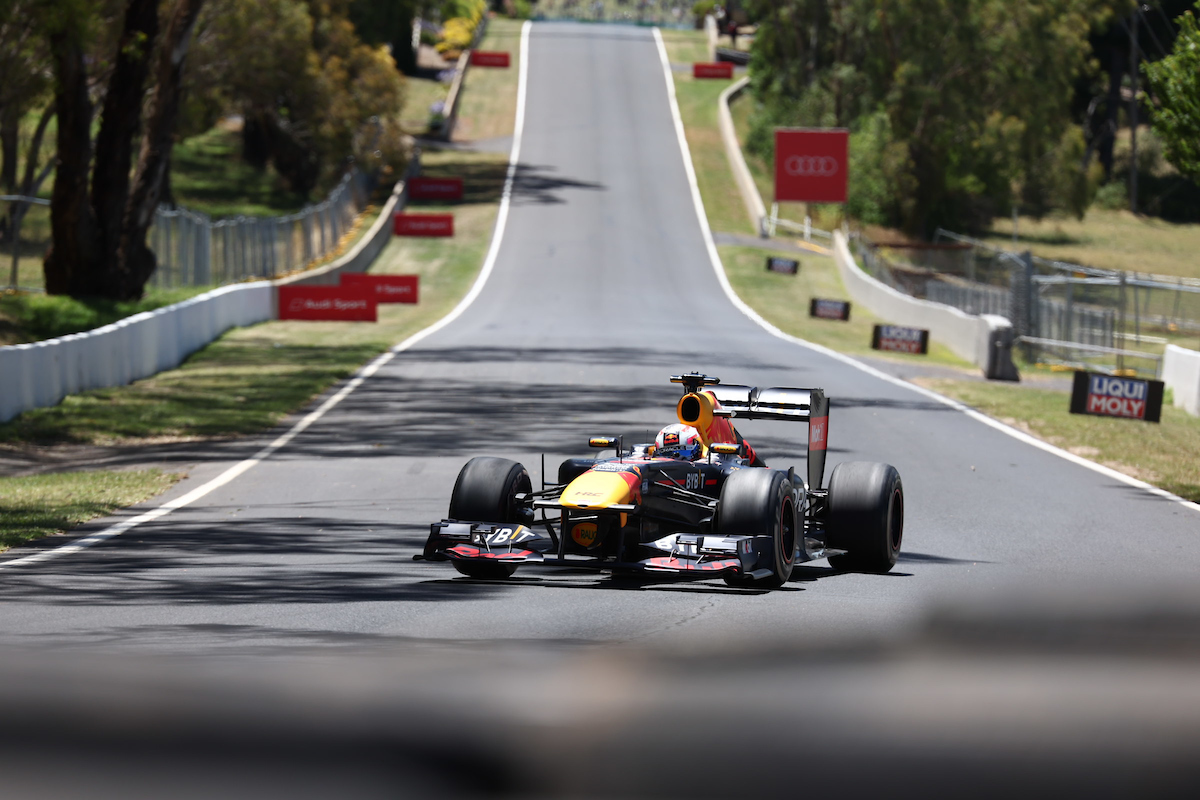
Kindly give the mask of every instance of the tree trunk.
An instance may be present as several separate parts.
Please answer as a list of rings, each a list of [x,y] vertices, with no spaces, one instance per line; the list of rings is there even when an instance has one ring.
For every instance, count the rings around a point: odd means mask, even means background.
[[[99,271],[97,223],[88,196],[88,181],[92,152],[91,138],[92,106],[88,92],[88,79],[81,31],[66,29],[55,31],[49,37],[52,61],[56,77],[55,107],[58,119],[56,169],[51,205],[51,243],[44,260],[45,289],[49,294],[96,295],[102,292],[102,282],[98,282]]]
[[[18,171],[20,109],[15,103],[7,106],[0,107],[0,162],[0,193],[15,194]]]
[[[196,19],[204,0],[178,0],[173,10],[161,44],[155,70],[155,86],[151,97],[133,186],[123,220],[119,257],[121,263],[120,296],[132,299],[141,297],[146,283],[157,266],[154,253],[146,246],[146,235],[158,203],[170,157],[174,129],[179,110],[183,69]]]
[[[106,93],[97,137],[92,182],[91,201],[98,225],[101,267],[105,272],[120,270],[118,255],[122,224],[130,189],[130,175],[133,156],[133,142],[141,123],[145,86],[155,40],[158,33],[158,0],[130,0],[125,12],[124,27],[118,43],[115,62]],[[114,279],[104,279],[105,285],[114,287],[122,281],[114,274]]]

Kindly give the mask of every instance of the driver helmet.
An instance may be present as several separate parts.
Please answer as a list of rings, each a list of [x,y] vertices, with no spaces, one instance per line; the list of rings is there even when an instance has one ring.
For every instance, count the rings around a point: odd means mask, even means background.
[[[678,423],[674,423],[663,428],[658,434],[655,441],[655,455],[661,457],[668,457],[693,460],[702,455],[703,443],[698,432],[694,427]]]

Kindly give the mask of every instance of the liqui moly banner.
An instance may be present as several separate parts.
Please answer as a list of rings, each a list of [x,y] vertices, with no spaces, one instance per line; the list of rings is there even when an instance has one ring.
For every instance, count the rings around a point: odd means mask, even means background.
[[[341,286],[360,289],[373,294],[377,303],[418,303],[419,275],[374,275],[359,273],[341,273]]]
[[[421,176],[409,179],[407,186],[409,198],[413,200],[426,200],[459,201],[463,199],[463,179],[451,177],[443,178],[425,177]]]
[[[928,353],[929,330],[890,325],[874,325],[871,347],[876,350],[897,352],[923,355]]]
[[[845,203],[847,191],[848,135],[847,129],[775,129],[775,201],[783,202]]]
[[[1077,371],[1075,374],[1070,409],[1070,413],[1107,416],[1142,420],[1152,422],[1160,422],[1164,387],[1163,381],[1117,377],[1096,373]]]
[[[766,269],[776,273],[796,275],[801,267],[799,260],[768,256],[766,260]]]
[[[449,214],[415,214],[397,213],[394,218],[394,233],[398,236],[425,237],[449,237],[454,235],[454,217]]]
[[[730,62],[707,63],[699,62],[693,64],[693,79],[731,79],[733,76],[733,64]]]
[[[824,319],[849,321],[850,317],[851,303],[847,301],[812,298],[810,304],[810,317]]]
[[[471,52],[470,62],[472,66],[500,68],[506,68],[510,67],[510,53],[501,51],[482,51],[476,50]]]
[[[343,286],[279,286],[278,291],[279,320],[306,320],[377,321],[377,300],[366,288]]]

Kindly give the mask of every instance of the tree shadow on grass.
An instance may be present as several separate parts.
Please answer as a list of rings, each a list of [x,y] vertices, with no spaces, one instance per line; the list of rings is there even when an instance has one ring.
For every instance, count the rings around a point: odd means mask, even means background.
[[[502,196],[508,170],[507,162],[499,159],[481,160],[474,157],[429,164],[423,168],[422,175],[430,177],[458,177],[463,179],[463,203],[497,203]],[[555,175],[555,167],[518,163],[514,179],[513,198],[514,203],[559,204],[567,202],[560,194],[565,190],[574,189],[604,192],[607,188],[604,184]],[[445,206],[445,201],[414,201],[410,204],[415,208],[431,205]]]

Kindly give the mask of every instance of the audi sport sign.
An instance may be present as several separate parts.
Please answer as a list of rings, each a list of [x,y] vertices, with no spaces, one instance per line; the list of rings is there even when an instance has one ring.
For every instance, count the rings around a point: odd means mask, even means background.
[[[471,51],[470,62],[472,66],[483,67],[507,68],[510,66],[510,55],[508,52],[496,51],[477,51]]]
[[[418,303],[418,287],[419,275],[372,275],[360,273],[341,273],[341,286],[362,289],[374,295],[377,303]]]
[[[279,320],[308,320],[377,321],[377,308],[375,296],[364,288],[345,286],[279,286],[278,291]]]
[[[462,200],[464,188],[463,180],[459,178],[412,177],[408,182],[407,186],[409,198],[413,200]]]
[[[775,202],[845,203],[847,190],[848,134],[847,129],[775,129]]]
[[[1070,413],[1107,416],[1142,420],[1156,423],[1160,421],[1164,388],[1163,381],[1115,377],[1103,374],[1075,371]]]
[[[810,317],[815,318],[845,321],[849,321],[851,308],[851,302],[845,301],[828,299],[812,298],[810,304]]]
[[[733,76],[733,69],[734,65],[730,62],[722,62],[712,63],[698,62],[693,64],[693,79],[731,79]]]
[[[874,325],[871,349],[923,355],[928,354],[929,330],[890,325]]]
[[[429,237],[449,237],[454,235],[454,217],[449,214],[415,214],[397,213],[394,218],[394,233],[398,236]]]

